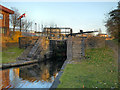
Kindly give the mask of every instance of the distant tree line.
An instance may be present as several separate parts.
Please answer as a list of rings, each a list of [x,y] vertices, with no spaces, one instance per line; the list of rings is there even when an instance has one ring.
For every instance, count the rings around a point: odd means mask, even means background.
[[[115,37],[116,40],[117,38],[120,43],[120,0],[118,3],[117,9],[115,9],[109,12],[109,16],[106,22],[105,26],[107,27],[107,31],[111,36]]]

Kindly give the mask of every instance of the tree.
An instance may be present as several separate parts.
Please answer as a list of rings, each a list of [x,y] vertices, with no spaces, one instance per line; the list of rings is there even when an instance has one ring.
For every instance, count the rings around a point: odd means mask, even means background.
[[[30,27],[32,25],[32,21],[28,21],[26,18],[26,20],[22,20],[22,29],[26,31],[27,33],[27,31]]]
[[[109,13],[109,17],[105,25],[107,27],[107,31],[110,35],[115,37],[116,40],[117,38],[120,43],[120,2],[119,0],[117,9],[113,10]]]
[[[13,27],[13,32],[15,32],[15,29],[18,25],[19,27],[20,21],[16,19],[20,16],[20,12],[18,11],[19,10],[14,7],[12,7],[11,8],[14,12],[15,13],[10,16],[10,23]]]
[[[19,10],[14,7],[11,7],[11,8],[14,12],[15,13],[10,16],[10,22],[13,27],[13,32],[15,32],[15,29],[16,27],[20,27],[20,20],[17,20],[21,14],[20,14]],[[32,24],[32,21],[29,20],[29,21],[26,19],[21,19],[21,28],[26,31],[29,29]]]

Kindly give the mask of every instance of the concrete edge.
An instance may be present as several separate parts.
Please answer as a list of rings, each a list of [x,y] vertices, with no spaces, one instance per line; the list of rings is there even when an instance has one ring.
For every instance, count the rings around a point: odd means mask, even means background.
[[[4,64],[0,65],[0,69],[5,69],[13,67],[17,67],[27,65],[39,62],[38,60],[33,60],[35,61],[25,61],[21,62],[17,63],[19,62],[13,63]]]
[[[61,69],[58,74],[53,83],[49,90],[53,90],[57,88],[60,83],[60,79],[63,73],[63,71],[66,66],[70,60],[71,59],[67,60],[69,59],[65,60],[65,61],[62,67],[61,68]]]

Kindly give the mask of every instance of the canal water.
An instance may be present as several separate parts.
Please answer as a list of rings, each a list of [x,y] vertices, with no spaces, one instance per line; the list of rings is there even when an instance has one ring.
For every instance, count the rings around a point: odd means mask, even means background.
[[[18,67],[14,68],[5,69],[0,71],[0,74],[2,74],[2,78],[0,78],[1,80],[0,82],[2,83],[0,87],[3,88],[49,88],[51,87],[53,82],[58,74],[58,73],[60,70],[66,58],[60,58],[62,59],[58,58],[60,59],[50,58],[52,59],[46,60],[46,61],[33,64],[25,66]]]

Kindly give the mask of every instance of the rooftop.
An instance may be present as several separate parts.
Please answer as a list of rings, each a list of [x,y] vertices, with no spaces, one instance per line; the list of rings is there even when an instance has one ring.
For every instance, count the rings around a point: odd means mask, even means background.
[[[0,6],[0,10],[4,11],[10,14],[14,14],[14,11],[7,8],[1,5]]]

